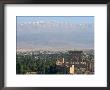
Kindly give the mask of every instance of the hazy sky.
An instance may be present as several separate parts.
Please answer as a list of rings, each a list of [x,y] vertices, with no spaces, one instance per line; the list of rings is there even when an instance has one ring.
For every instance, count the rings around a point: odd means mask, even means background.
[[[63,22],[68,22],[68,21],[72,23],[94,23],[94,17],[92,16],[65,16],[67,17],[63,16],[56,16],[58,17],[54,16],[49,17],[51,16],[36,16],[38,17],[34,16],[24,16],[26,17],[22,16],[17,16],[17,23],[31,22],[43,20],[44,21],[49,21],[53,20]]]
[[[17,48],[29,49],[40,48],[44,49],[47,48],[55,49],[64,48],[66,49],[71,48],[94,48],[94,17],[92,16],[18,16],[16,17],[17,25]]]

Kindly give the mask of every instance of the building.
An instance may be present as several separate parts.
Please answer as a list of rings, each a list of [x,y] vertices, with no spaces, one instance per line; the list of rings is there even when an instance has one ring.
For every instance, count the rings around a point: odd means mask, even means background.
[[[61,59],[60,59],[56,61],[56,65],[61,65],[65,63],[64,58],[63,58]]]
[[[73,64],[70,68],[70,74],[74,74],[74,66]]]

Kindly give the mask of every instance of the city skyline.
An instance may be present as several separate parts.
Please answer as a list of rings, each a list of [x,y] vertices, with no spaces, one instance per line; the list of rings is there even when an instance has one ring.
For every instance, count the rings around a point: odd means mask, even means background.
[[[17,23],[16,21],[17,28],[16,32],[17,36],[17,42],[16,61],[16,74],[23,74],[27,75],[32,74],[57,74],[55,75],[62,74],[69,74],[73,75],[78,74],[86,74],[93,75],[94,73],[94,17],[90,16],[84,16],[86,17],[78,16],[30,16],[18,16],[16,17]]]

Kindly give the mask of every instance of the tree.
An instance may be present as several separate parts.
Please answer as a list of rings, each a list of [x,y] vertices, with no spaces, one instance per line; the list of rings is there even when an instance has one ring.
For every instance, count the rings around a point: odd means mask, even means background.
[[[16,72],[17,74],[21,74],[21,68],[20,63],[17,63],[16,66]]]

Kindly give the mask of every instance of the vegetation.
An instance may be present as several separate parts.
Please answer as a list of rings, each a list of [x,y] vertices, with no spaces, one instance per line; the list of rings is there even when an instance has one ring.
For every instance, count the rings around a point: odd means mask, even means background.
[[[25,74],[33,72],[37,74],[67,74],[69,72],[68,69],[69,68],[63,67],[59,69],[58,69],[56,65],[56,61],[62,58],[65,58],[66,61],[71,61],[71,58],[73,58],[71,54],[72,54],[72,51],[67,51],[69,52],[63,52],[65,53],[60,52],[54,53],[45,53],[47,52],[39,53],[35,54],[34,52],[26,53],[27,52],[23,53],[17,53],[16,58],[16,73],[19,74]],[[81,58],[82,56],[85,61],[87,59],[92,60],[93,58],[93,54],[89,54],[88,53],[88,57],[86,57],[87,55],[81,54]],[[77,69],[76,67],[75,70]]]

